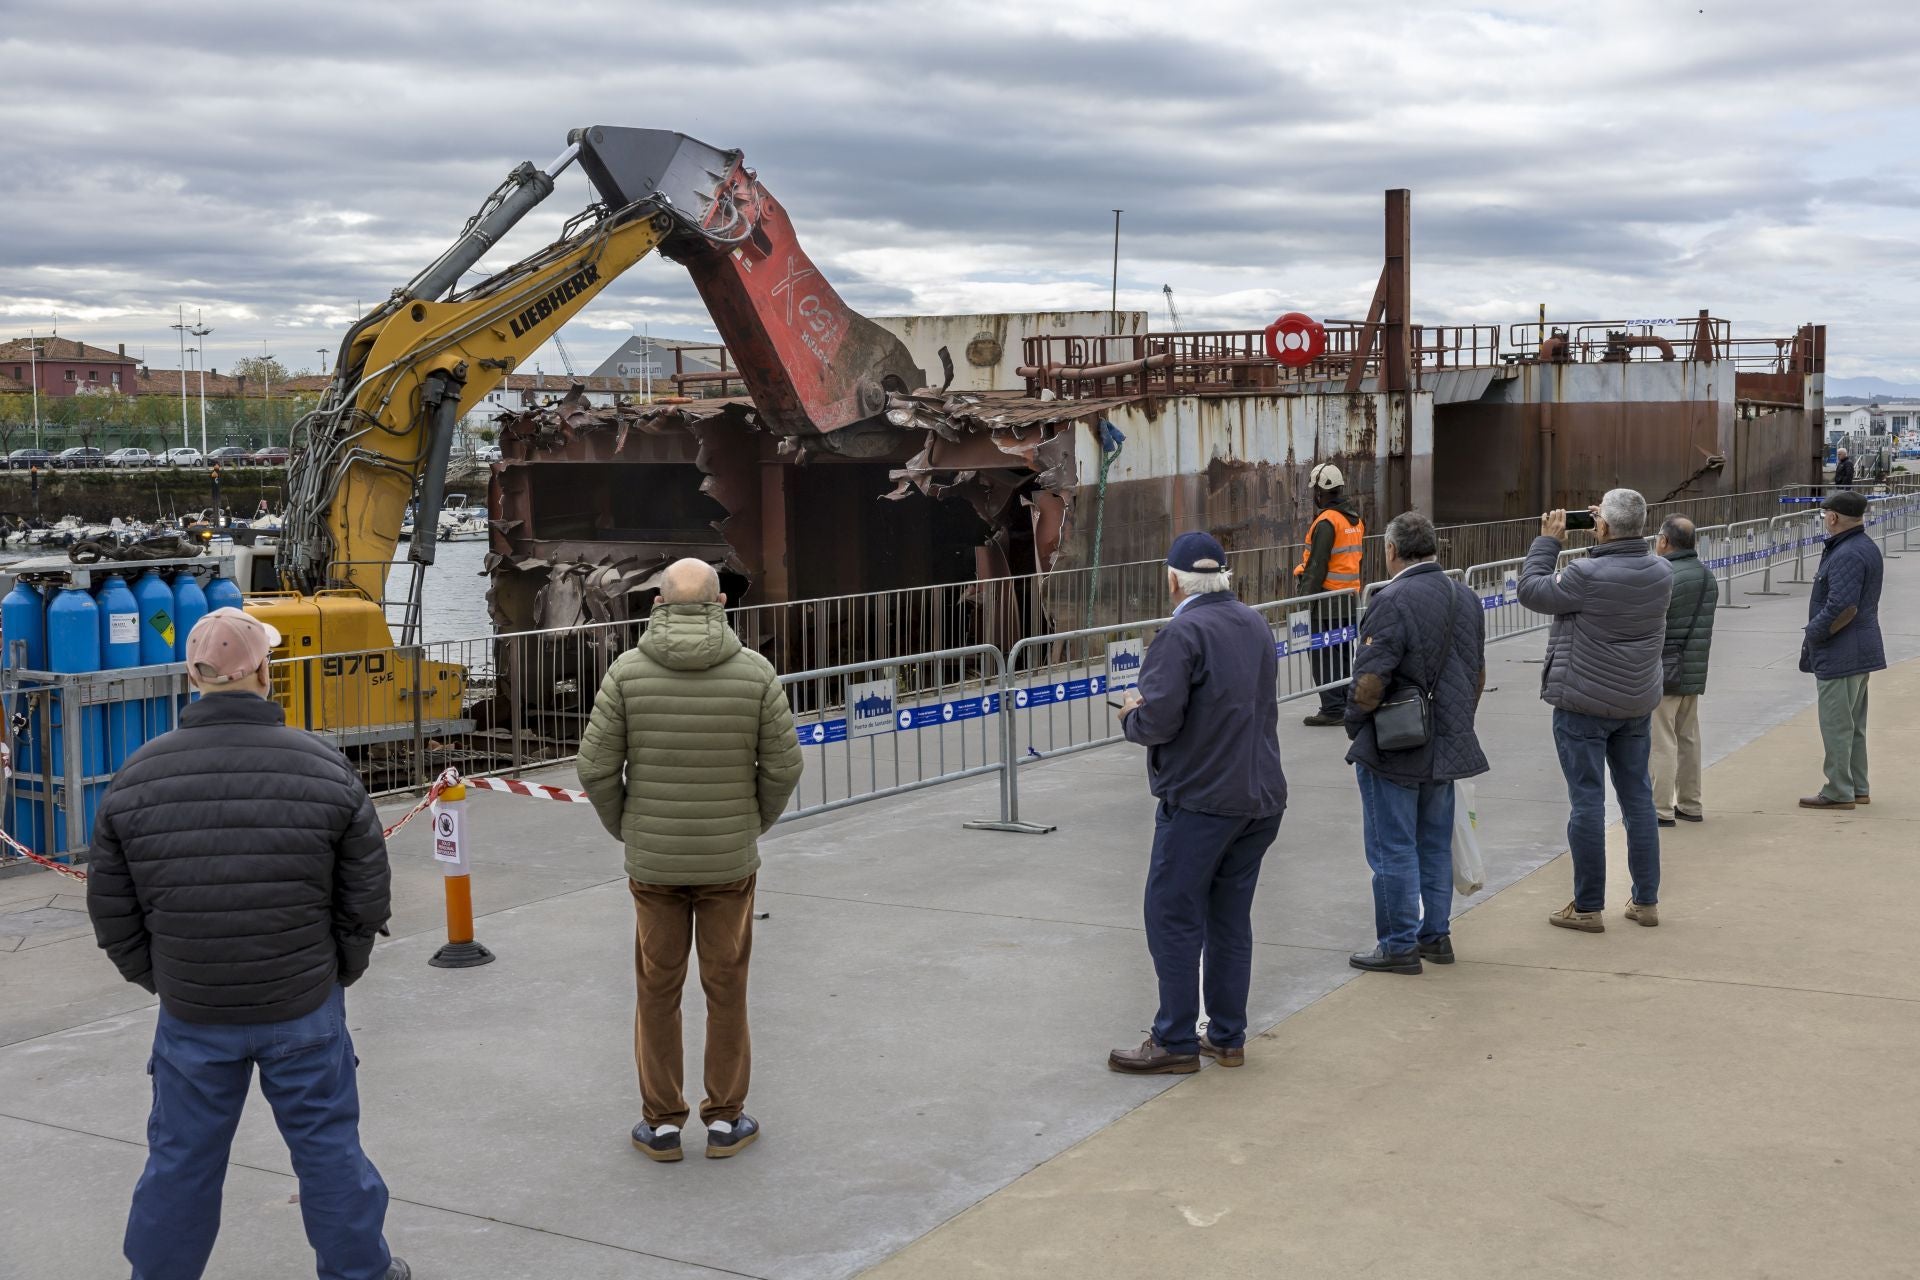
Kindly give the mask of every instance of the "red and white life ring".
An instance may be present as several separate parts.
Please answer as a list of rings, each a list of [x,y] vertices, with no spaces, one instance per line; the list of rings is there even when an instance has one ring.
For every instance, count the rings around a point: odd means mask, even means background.
[[[1288,367],[1303,367],[1309,365],[1323,354],[1326,348],[1326,332],[1323,325],[1302,313],[1290,312],[1281,316],[1265,329],[1265,345],[1269,357]]]

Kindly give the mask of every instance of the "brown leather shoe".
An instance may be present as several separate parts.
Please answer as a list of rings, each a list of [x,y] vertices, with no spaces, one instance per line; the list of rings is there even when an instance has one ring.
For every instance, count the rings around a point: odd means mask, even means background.
[[[1870,796],[1866,793],[1856,793],[1854,800],[1856,805],[1866,805],[1870,804]]]
[[[1178,1054],[1167,1051],[1150,1037],[1137,1049],[1117,1049],[1110,1052],[1109,1065],[1111,1071],[1130,1074],[1189,1074],[1199,1071],[1199,1058],[1197,1054]]]
[[[1857,801],[1835,801],[1820,794],[1799,798],[1799,807],[1808,809],[1849,811],[1855,809]]]
[[[1202,1034],[1199,1040],[1199,1055],[1215,1060],[1221,1067],[1234,1068],[1244,1065],[1245,1059],[1244,1047],[1222,1048],[1214,1044],[1207,1035]]]

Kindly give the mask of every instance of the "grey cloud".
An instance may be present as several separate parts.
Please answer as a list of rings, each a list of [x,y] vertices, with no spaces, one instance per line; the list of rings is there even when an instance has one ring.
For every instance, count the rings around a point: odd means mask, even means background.
[[[322,10],[212,2],[183,12],[97,0],[85,47],[54,6],[9,12],[0,66],[0,162],[17,179],[0,248],[0,296],[148,312],[123,328],[160,333],[175,300],[250,308],[274,326],[314,303],[343,308],[384,295],[437,249],[515,161],[549,159],[576,124],[625,123],[673,127],[746,152],[848,299],[867,310],[905,311],[950,280],[880,279],[850,271],[839,254],[874,247],[975,250],[968,281],[1059,279],[1062,297],[1104,282],[1108,208],[1125,206],[1128,259],[1241,290],[1249,267],[1273,282],[1368,279],[1378,266],[1381,187],[1414,188],[1416,262],[1490,278],[1476,296],[1624,287],[1668,291],[1716,254],[1715,229],[1735,220],[1785,230],[1912,207],[1911,183],[1812,179],[1796,139],[1834,126],[1807,97],[1810,81],[1915,70],[1913,20],[1892,5],[1874,6],[1876,41],[1851,20],[1789,27],[1765,10],[1720,18],[1683,54],[1574,72],[1543,107],[1577,123],[1554,145],[1537,142],[1526,103],[1447,128],[1480,84],[1509,101],[1508,68],[1448,50],[1416,81],[1383,81],[1379,57],[1411,40],[1384,11],[1363,43],[1316,36],[1305,20],[1202,24],[1177,9],[1101,6],[1113,20],[1062,31],[1041,12],[996,5],[576,4],[335,3]],[[607,307],[699,316],[699,302],[677,267],[655,261],[609,290]],[[530,249],[587,197],[577,172],[515,244]],[[1525,10],[1530,24],[1577,43],[1584,19]],[[1920,253],[1909,243],[1880,272],[1910,272]],[[1760,296],[1761,284],[1728,278],[1728,295]],[[108,271],[74,285],[66,270],[81,263]],[[1647,39],[1693,29],[1663,16]]]

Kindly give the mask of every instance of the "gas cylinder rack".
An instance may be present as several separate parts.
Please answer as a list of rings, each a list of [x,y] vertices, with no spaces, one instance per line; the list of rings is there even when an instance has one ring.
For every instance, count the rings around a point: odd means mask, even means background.
[[[64,557],[47,557],[0,566],[0,696],[10,763],[0,817],[13,837],[35,852],[68,861],[80,857],[89,842],[99,801],[117,768],[142,744],[174,727],[189,697],[184,658],[187,633],[211,609],[241,603],[231,554],[78,564]]]

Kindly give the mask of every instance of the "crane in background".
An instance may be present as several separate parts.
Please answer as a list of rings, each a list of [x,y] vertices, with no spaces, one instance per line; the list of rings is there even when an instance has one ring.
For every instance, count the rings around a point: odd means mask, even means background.
[[[1184,331],[1184,323],[1175,303],[1174,294],[1170,284],[1163,284],[1163,294],[1173,328],[1177,332]]]
[[[564,368],[570,380],[577,380],[578,376],[569,353],[561,339],[560,333],[556,331],[552,337],[552,341],[559,355]]]

